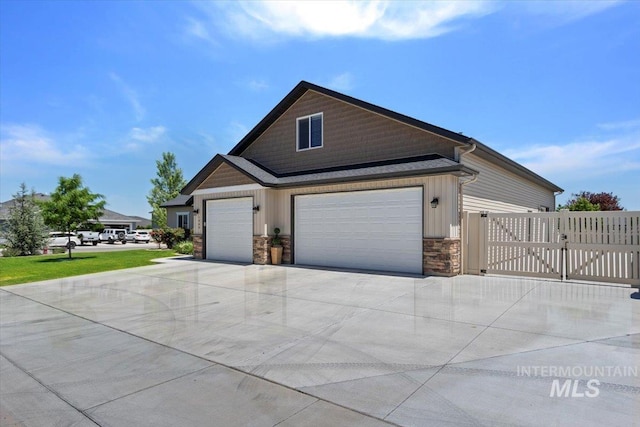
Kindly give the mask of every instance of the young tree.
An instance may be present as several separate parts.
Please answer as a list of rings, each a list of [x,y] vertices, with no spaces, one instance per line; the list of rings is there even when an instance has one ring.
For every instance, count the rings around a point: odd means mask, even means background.
[[[162,152],[162,160],[156,160],[157,170],[157,177],[150,180],[153,186],[147,198],[148,202],[152,209],[153,220],[159,228],[166,228],[167,224],[166,212],[165,208],[160,207],[161,204],[176,197],[180,194],[180,190],[186,185],[181,169],[177,167],[175,155],[169,152]]]
[[[47,241],[47,232],[38,206],[35,199],[35,193],[32,189],[29,194],[25,183],[22,183],[17,194],[13,195],[15,202],[13,206],[9,208],[9,213],[7,221],[7,229],[4,235],[7,240],[7,247],[14,251],[20,256],[31,255],[35,254],[45,246]]]
[[[103,214],[103,210],[106,203],[103,195],[91,193],[90,189],[83,185],[81,175],[75,174],[70,178],[60,177],[58,183],[56,190],[51,194],[51,200],[40,203],[41,207],[42,215],[46,224],[50,227],[65,232],[71,232],[77,229],[78,226],[90,220],[97,220]],[[69,236],[68,252],[70,260],[72,257],[72,247]]]

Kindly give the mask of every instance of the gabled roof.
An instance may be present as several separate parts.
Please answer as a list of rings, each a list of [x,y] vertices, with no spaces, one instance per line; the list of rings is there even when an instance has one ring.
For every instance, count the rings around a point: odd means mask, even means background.
[[[103,215],[97,220],[102,223],[113,222],[121,222],[140,223],[148,220],[144,218],[135,216],[128,216],[105,208],[103,211]],[[9,215],[9,209],[15,205],[15,198],[7,201],[0,203],[0,220],[6,220]],[[50,201],[51,196],[41,193],[36,193],[34,198],[38,201]]]
[[[265,131],[286,111],[309,90],[328,96],[403,123],[449,139],[459,143],[466,144],[470,142],[471,138],[463,135],[419,120],[358,99],[302,80],[298,85],[257,124],[229,153],[231,155],[239,155]]]
[[[257,170],[246,164],[252,162],[239,156],[283,114],[299,99],[308,91],[313,91],[347,103],[405,124],[448,139],[460,145],[469,147],[476,146],[474,154],[498,165],[543,187],[555,192],[563,192],[561,188],[516,162],[501,154],[473,138],[416,119],[358,99],[302,80],[292,91],[288,94],[234,147],[230,151],[226,158],[228,163],[258,182],[262,182],[268,185],[279,186],[283,185],[283,180],[276,184],[268,184],[269,177],[260,178],[261,174],[267,172],[264,167],[254,164]],[[225,159],[221,154],[212,158],[180,192],[186,195],[191,194]],[[464,174],[472,170],[450,160],[459,166],[446,166]],[[352,169],[358,165],[350,165],[345,168]],[[314,171],[306,171],[304,175],[309,175]],[[241,159],[234,162],[231,156]]]
[[[400,177],[446,174],[452,174],[460,176],[472,175],[478,172],[459,163],[436,154],[381,162],[375,162],[309,171],[301,173],[277,174],[245,158],[231,155],[218,155],[212,160],[213,164],[207,170],[213,171],[223,163],[227,164],[250,178],[257,183],[265,187],[274,187],[279,188],[303,185],[315,185],[363,180],[386,179]],[[200,180],[192,181],[185,187],[185,191],[194,192],[199,184],[206,178],[206,176]]]

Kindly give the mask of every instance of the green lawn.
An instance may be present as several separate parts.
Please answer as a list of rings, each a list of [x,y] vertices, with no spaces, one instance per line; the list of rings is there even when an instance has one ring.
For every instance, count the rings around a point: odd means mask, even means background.
[[[38,281],[122,269],[143,266],[154,264],[149,260],[157,258],[169,257],[177,254],[171,250],[128,250],[113,252],[93,252],[74,254],[72,259],[68,260],[68,254],[5,258],[0,256],[0,286]]]

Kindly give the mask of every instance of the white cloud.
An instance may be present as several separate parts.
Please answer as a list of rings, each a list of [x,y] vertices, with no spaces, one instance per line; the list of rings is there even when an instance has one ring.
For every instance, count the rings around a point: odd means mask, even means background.
[[[185,32],[187,36],[195,37],[196,38],[207,42],[214,45],[218,45],[218,43],[208,30],[206,24],[200,21],[190,17],[187,17],[187,24],[185,28]]]
[[[269,87],[268,83],[264,80],[260,79],[253,79],[249,81],[247,85],[250,90],[257,91],[262,91],[268,89]]]
[[[249,128],[241,123],[236,121],[232,121],[229,125],[227,132],[230,138],[231,143],[235,144],[238,142],[249,132]]]
[[[354,78],[352,74],[348,72],[344,72],[331,78],[329,81],[324,84],[327,87],[339,91],[345,92],[351,90],[354,86]]]
[[[129,137],[132,139],[143,142],[154,142],[166,133],[166,128],[162,126],[154,126],[156,127],[142,128],[135,127],[129,132]]]
[[[145,144],[152,144],[161,138],[166,132],[166,128],[162,126],[154,126],[156,127],[143,128],[133,127],[129,133],[128,137],[129,141],[124,148],[128,151],[137,151],[143,148]]]
[[[20,164],[37,164],[65,166],[70,165],[76,165],[88,159],[90,155],[88,150],[83,145],[75,145],[66,148],[62,147],[62,143],[51,136],[37,125],[23,124],[2,126],[0,133],[0,155],[3,165],[3,171],[7,166],[14,171]]]
[[[609,131],[621,130],[625,130],[640,129],[640,118],[633,120],[603,123],[596,125],[601,129]]]
[[[640,170],[640,134],[630,135],[600,140],[589,140],[561,145],[535,145],[522,150],[506,150],[504,154],[539,174],[556,180],[563,179],[569,181],[582,180],[631,171]]]
[[[145,117],[146,111],[140,102],[137,92],[124,82],[120,76],[113,72],[108,75],[116,83],[127,100],[130,104],[136,117],[136,121],[140,121]]]
[[[622,3],[621,0],[575,1],[546,1],[535,1],[517,2],[509,3],[515,7],[521,8],[527,14],[551,17],[558,19],[563,23],[579,20],[591,15],[596,14]]]
[[[202,3],[197,4],[203,9],[224,29],[232,36],[239,36],[258,41],[266,41],[276,36],[285,37],[319,38],[330,37],[355,37],[393,40],[427,38],[437,36],[453,29],[453,22],[462,18],[486,15],[494,10],[494,3],[487,1],[438,1],[434,2],[418,1],[322,1],[310,0],[308,1],[245,1]]]
[[[352,37],[395,41],[436,37],[459,28],[461,21],[468,19],[476,19],[503,10],[507,10],[524,17],[539,16],[555,24],[566,24],[606,10],[619,4],[620,0],[578,1],[518,1],[495,0],[455,1],[345,0],[326,1],[320,0],[297,1],[279,0],[239,0],[235,1],[196,2],[196,6],[209,16],[209,22],[188,18],[189,24],[185,35],[217,44],[211,35],[211,29],[221,30],[231,37],[238,37],[261,43],[266,43],[288,38],[316,39],[325,38]]]

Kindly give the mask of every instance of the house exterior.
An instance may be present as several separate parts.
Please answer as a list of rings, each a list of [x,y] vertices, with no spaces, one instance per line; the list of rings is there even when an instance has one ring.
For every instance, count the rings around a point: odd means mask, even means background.
[[[183,195],[182,194],[174,198],[160,205],[160,206],[165,208],[167,213],[167,226],[173,228],[183,228],[187,234],[190,231],[193,225],[193,197],[189,195]]]
[[[103,209],[103,215],[97,220],[103,225],[108,228],[123,228],[133,230],[140,226],[151,224],[149,220],[141,217],[133,216],[129,216],[107,209]],[[7,201],[0,203],[0,229],[2,229],[8,218],[10,209],[15,205],[15,198]],[[34,195],[36,201],[40,201],[42,202],[50,200],[50,196],[42,193],[37,193]]]
[[[196,258],[263,264],[270,262],[269,250],[275,226],[280,228],[284,248],[283,263],[451,276],[461,273],[461,220],[464,211],[526,212],[553,209],[559,187],[474,139],[304,81],[299,84],[226,155],[219,154],[209,161],[181,192],[193,198],[193,208],[198,212],[193,219],[193,236]]]

